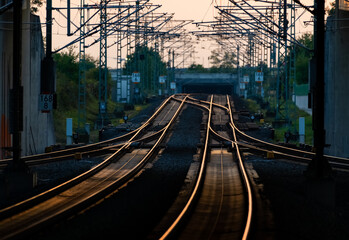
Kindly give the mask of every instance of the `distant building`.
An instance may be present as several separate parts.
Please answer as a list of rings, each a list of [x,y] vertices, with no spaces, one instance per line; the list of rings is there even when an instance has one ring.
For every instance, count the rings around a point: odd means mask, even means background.
[[[23,13],[22,17],[23,23],[22,40],[22,83],[24,91],[23,96],[23,121],[22,144],[22,155],[30,155],[44,152],[45,147],[55,143],[53,117],[53,113],[42,113],[39,109],[39,102],[41,71],[41,61],[44,56],[44,51],[40,20],[38,16],[30,14],[30,0],[25,0],[23,4]],[[0,138],[0,158],[10,157],[10,149],[12,145],[10,130],[10,90],[12,87],[13,78],[12,74],[13,56],[13,46],[12,15],[13,11],[10,9],[0,15]],[[1,1],[0,6],[4,5]]]
[[[311,115],[312,115],[312,109],[310,108],[308,108],[308,99],[309,85],[307,84],[302,84],[300,85],[295,85],[293,98],[293,102],[297,105],[298,108],[306,112]]]
[[[113,101],[121,103],[131,103],[132,99],[131,97],[132,93],[132,89],[131,76],[127,75],[121,75],[122,71],[123,70],[117,69],[110,69],[109,71],[111,75],[112,83],[111,97]]]

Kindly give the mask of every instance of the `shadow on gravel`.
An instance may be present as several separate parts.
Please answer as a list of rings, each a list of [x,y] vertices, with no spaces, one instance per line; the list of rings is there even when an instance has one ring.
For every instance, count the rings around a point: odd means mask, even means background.
[[[296,239],[349,239],[349,190],[348,188],[349,176],[348,172],[337,172],[334,177],[335,181],[335,204],[334,208],[327,207],[314,202],[310,202],[307,194],[306,181],[303,173],[307,167],[296,163],[274,160],[269,160],[251,156],[247,158],[248,162],[252,163],[260,178],[260,180],[264,185],[264,194],[270,200],[276,223],[276,227],[277,239],[293,240]]]

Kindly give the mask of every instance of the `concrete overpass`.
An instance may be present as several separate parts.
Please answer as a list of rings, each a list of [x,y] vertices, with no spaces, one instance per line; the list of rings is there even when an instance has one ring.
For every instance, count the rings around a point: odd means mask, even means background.
[[[231,94],[239,92],[239,86],[237,74],[223,73],[180,73],[176,74],[175,73],[176,89],[178,93],[205,93],[226,94]]]

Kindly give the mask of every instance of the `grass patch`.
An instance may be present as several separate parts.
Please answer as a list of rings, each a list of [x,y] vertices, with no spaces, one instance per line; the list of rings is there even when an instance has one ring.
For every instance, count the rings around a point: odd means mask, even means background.
[[[294,103],[290,101],[289,104],[289,116],[291,123],[289,127],[283,126],[285,127],[275,127],[274,142],[284,142],[284,136],[285,132],[289,131],[293,134],[297,134],[299,130],[299,117],[305,117],[305,143],[309,145],[313,145],[313,139],[312,120],[312,116],[308,114],[308,113],[304,111],[299,109]],[[248,99],[244,101],[245,105],[251,113],[263,113],[265,117],[265,124],[270,125],[276,120],[274,118],[265,116],[268,109],[262,109],[260,105],[254,100]],[[271,110],[275,107],[271,105],[269,107],[269,112],[274,110]],[[289,142],[298,144],[298,141],[291,141]]]
[[[251,113],[257,113],[263,110],[262,108],[261,110],[261,106],[254,100],[250,99],[246,99],[245,102],[245,103],[247,107]]]
[[[125,111],[125,113],[129,118],[130,119],[134,118],[139,112],[145,109],[151,105],[149,104],[145,104],[147,105],[135,105],[135,109],[133,110],[131,110]]]
[[[78,125],[77,119],[78,113],[77,109],[72,108],[60,107],[58,105],[58,109],[54,110],[54,119],[55,129],[56,143],[64,145],[66,142],[66,118],[73,118],[73,129],[74,133],[77,129]],[[99,129],[96,128],[95,123],[98,118],[98,112],[99,114],[98,105],[98,99],[90,96],[87,100],[86,113],[87,123],[90,123],[90,142],[98,142]],[[116,103],[108,99],[108,115],[113,126],[116,126],[124,122],[121,113],[120,117],[115,117],[115,111],[123,111],[125,105],[121,103]],[[135,116],[142,110],[148,107],[149,104],[145,105],[135,105],[135,110],[131,110],[125,111],[125,115],[126,115],[131,119]]]

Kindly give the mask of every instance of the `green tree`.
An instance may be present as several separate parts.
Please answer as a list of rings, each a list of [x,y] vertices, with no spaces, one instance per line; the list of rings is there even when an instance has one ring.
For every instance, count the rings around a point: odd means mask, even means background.
[[[53,55],[56,66],[56,88],[57,96],[58,108],[63,108],[72,109],[77,108],[78,79],[78,74],[79,66],[77,60],[77,54],[74,53],[73,48],[67,48],[69,49],[65,52],[58,53]]]
[[[79,74],[79,63],[78,54],[74,52],[74,48],[70,47],[67,51],[54,54],[54,58],[56,65],[56,89],[58,100],[58,107],[66,109],[77,109],[78,94]],[[86,94],[88,99],[94,98],[98,98],[98,91],[99,83],[98,79],[99,75],[99,70],[97,65],[97,61],[90,55],[86,55],[85,59],[86,75]],[[111,85],[111,78],[108,74],[108,86],[112,86]],[[108,89],[110,97],[110,87]]]
[[[306,84],[308,81],[308,68],[309,60],[310,60],[312,56],[312,52],[302,47],[297,45],[295,49],[296,53],[296,83],[299,84]],[[313,35],[308,33],[306,33],[297,39],[298,41],[309,49],[313,49]]]
[[[211,51],[211,55],[209,58],[210,61],[211,59],[212,69],[211,67],[211,72],[230,72],[234,71],[234,65],[238,64],[237,63],[236,56],[234,53],[230,52],[224,52],[219,49],[214,49],[216,50]]]
[[[187,70],[187,72],[194,73],[207,73],[208,71],[207,69],[202,66],[204,65],[198,64],[192,64],[192,66],[191,64]]]
[[[141,76],[141,82],[144,94],[153,94],[157,93],[157,88],[159,83],[157,78],[161,75],[167,75],[166,67],[166,63],[162,61],[161,57],[158,52],[153,49],[145,45],[140,46],[136,47],[135,52],[128,57],[123,70],[123,74],[130,75],[134,72],[139,72]]]

